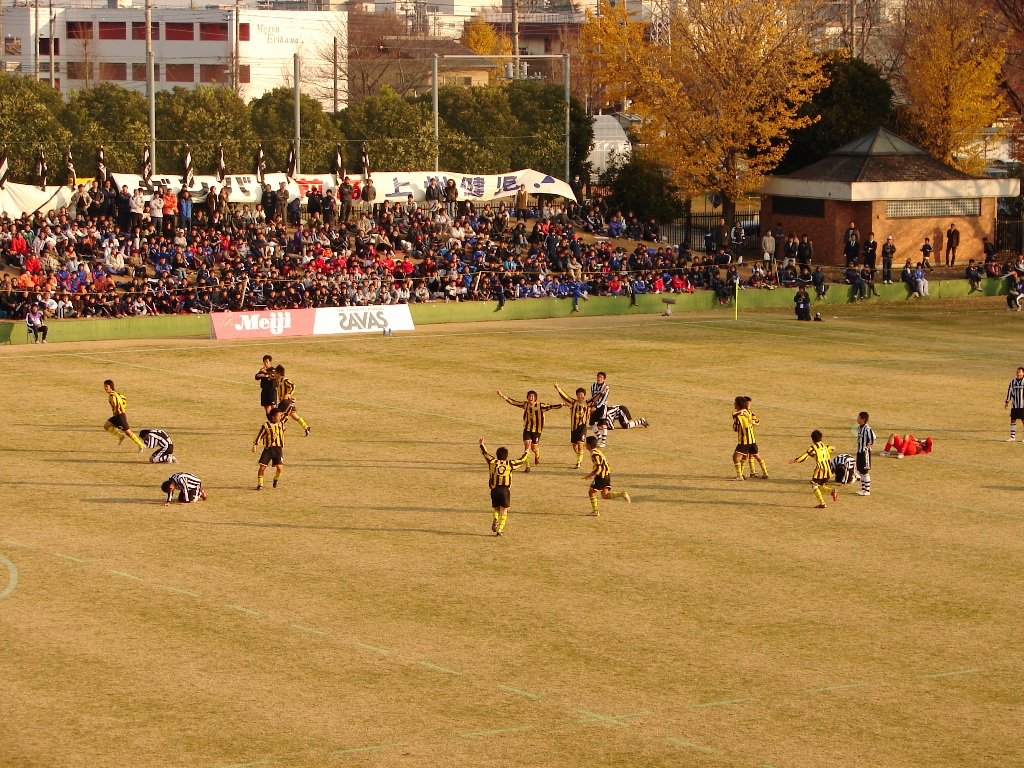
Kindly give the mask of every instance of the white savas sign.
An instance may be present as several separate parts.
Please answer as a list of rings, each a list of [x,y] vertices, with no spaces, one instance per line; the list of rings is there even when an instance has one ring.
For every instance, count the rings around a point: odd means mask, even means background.
[[[381,306],[317,308],[314,321],[313,335],[326,335],[356,333],[379,333],[396,331],[410,331],[415,329],[408,304]]]

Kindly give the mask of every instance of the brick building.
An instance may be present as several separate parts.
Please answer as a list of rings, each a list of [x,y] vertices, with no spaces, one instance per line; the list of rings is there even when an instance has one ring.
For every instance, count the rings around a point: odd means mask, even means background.
[[[945,233],[953,221],[962,234],[957,263],[982,256],[982,238],[995,239],[997,197],[1018,196],[1020,180],[975,178],[935,159],[924,150],[909,143],[884,128],[879,129],[836,150],[826,158],[789,175],[772,177],[761,189],[760,223],[763,230],[780,224],[784,232],[811,236],[816,263],[843,264],[843,233],[853,220],[864,239],[873,231],[880,243],[891,234],[897,247],[896,260],[900,264],[906,257],[918,261],[924,237],[930,237],[937,256],[945,249]]]

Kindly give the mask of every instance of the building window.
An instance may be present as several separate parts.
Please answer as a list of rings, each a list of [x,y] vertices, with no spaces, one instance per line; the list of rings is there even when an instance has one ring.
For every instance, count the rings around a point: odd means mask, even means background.
[[[4,54],[8,56],[20,56],[22,53],[22,38],[8,35],[4,39]]]
[[[127,63],[99,62],[99,79],[102,81],[117,81],[122,82],[127,81]]]
[[[194,40],[194,25],[191,23],[175,22],[165,22],[165,40],[189,41]]]
[[[228,66],[215,64],[200,64],[200,82],[204,83],[221,84],[230,84],[230,71]]]
[[[784,215],[814,218],[824,218],[825,212],[824,200],[819,199],[777,196],[772,196],[772,213],[778,215]]]
[[[980,216],[981,212],[981,198],[969,199],[904,200],[890,201],[886,202],[886,215],[888,219],[903,218],[937,218]]]
[[[240,83],[245,84],[250,84],[250,65],[239,65],[239,77]]]
[[[195,81],[194,68],[193,64],[165,64],[165,78],[167,82],[175,82],[190,83]]]
[[[66,39],[93,39],[93,25],[91,21],[66,21]]]
[[[132,40],[138,40],[142,41],[146,40],[145,21],[141,22],[132,22]],[[151,36],[152,40],[158,40],[160,39],[158,22],[151,22]]]
[[[225,42],[229,40],[228,31],[228,25],[225,23],[199,23],[199,37],[200,41],[221,41]]]
[[[71,80],[90,80],[90,66],[89,62],[79,61],[69,61],[67,64],[67,77]]]
[[[48,38],[39,38],[39,53],[42,55],[49,55],[50,53],[51,40]],[[60,39],[56,37],[53,41],[53,51],[54,55],[60,55]]]
[[[250,23],[239,23],[239,40],[247,42],[250,41]]]
[[[104,40],[123,40],[127,39],[126,22],[110,22],[100,21],[98,25],[98,38]]]

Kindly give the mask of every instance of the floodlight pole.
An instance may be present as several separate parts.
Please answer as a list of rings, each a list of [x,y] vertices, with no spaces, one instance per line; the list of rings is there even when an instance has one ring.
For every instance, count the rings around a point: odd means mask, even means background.
[[[432,100],[433,122],[434,146],[434,168],[435,172],[439,171],[439,85],[438,81],[439,77],[439,56],[435,53],[432,57]]]
[[[151,0],[146,0],[145,7],[145,32],[147,96],[151,171],[153,176],[157,176],[156,133],[155,93],[155,61],[152,44],[152,5]]]
[[[564,71],[565,124],[565,182],[570,182],[571,150],[570,135],[571,127],[570,61],[569,52],[563,53]]]

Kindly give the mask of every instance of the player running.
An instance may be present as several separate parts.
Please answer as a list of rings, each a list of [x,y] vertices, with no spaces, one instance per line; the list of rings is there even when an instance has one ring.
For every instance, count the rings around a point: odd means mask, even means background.
[[[522,437],[525,451],[534,453],[534,465],[539,464],[540,457],[539,446],[544,425],[544,415],[546,411],[562,408],[562,404],[548,404],[539,402],[537,392],[533,390],[528,391],[525,402],[509,398],[498,389],[497,394],[508,403],[523,410],[523,430]],[[531,467],[527,466],[524,471],[529,472]]]
[[[586,447],[590,450],[593,467],[593,471],[583,478],[586,480],[593,480],[588,493],[592,509],[588,516],[599,516],[598,501],[598,494],[605,500],[623,498],[627,503],[631,503],[630,493],[623,491],[611,492],[611,474],[609,465],[598,445],[598,439],[594,436],[588,436],[586,440]]]
[[[835,448],[822,442],[822,433],[818,430],[814,430],[811,434],[812,445],[799,457],[788,460],[790,464],[800,463],[809,458],[814,458],[815,466],[812,477],[813,492],[818,502],[817,509],[827,508],[821,491],[831,492],[832,500],[838,502],[838,491],[827,484],[832,477],[832,454]]]
[[[743,466],[745,458],[749,459],[750,467],[750,478],[758,478],[769,479],[766,463],[760,456],[755,435],[754,428],[759,425],[759,418],[750,410],[751,398],[744,396],[737,396],[734,401],[734,409],[732,413],[733,429],[738,434],[738,442],[733,453],[733,461],[736,474],[733,481],[744,481]],[[759,464],[763,474],[759,475],[755,472],[754,465],[755,459]]]
[[[575,470],[581,468],[585,443],[585,435],[592,407],[587,397],[586,390],[582,387],[576,388],[574,400],[555,383],[555,388],[562,400],[570,409],[570,423],[571,429],[570,442],[576,454]]]
[[[273,360],[271,355],[264,355],[262,359],[263,366],[257,372],[254,378],[260,384],[261,392],[260,402],[269,416],[270,411],[276,406],[278,401],[277,392],[278,384],[276,376],[276,370],[273,364]]]
[[[161,484],[161,489],[166,495],[164,507],[169,505],[175,492],[178,492],[178,503],[192,503],[199,500],[206,500],[207,496],[201,480],[193,474],[181,472],[174,474]]]
[[[508,511],[510,507],[510,495],[513,471],[525,466],[528,472],[528,450],[518,459],[509,460],[507,447],[499,447],[493,457],[487,450],[482,436],[479,440],[480,450],[488,465],[490,494],[493,511],[493,518],[491,530],[498,536],[502,536],[506,523]]]
[[[173,454],[174,446],[169,436],[165,431],[157,429],[144,429],[139,431],[139,435],[146,447],[156,449],[149,458],[149,463],[176,463],[177,459]]]
[[[108,400],[113,414],[103,425],[105,430],[118,438],[119,446],[127,436],[138,446],[139,453],[143,452],[145,446],[142,440],[130,430],[127,419],[126,412],[127,401],[125,396],[115,390],[114,382],[108,379],[104,381],[104,390],[108,395]]]
[[[277,404],[276,409],[280,414],[282,427],[289,417],[296,420],[305,431],[305,436],[309,436],[311,428],[303,418],[297,413],[295,399],[295,384],[285,376],[285,368],[281,365],[277,365],[275,369],[275,375],[277,386]]]
[[[1024,425],[1024,367],[1017,367],[1015,378],[1011,381],[1008,387],[1004,408],[1010,410],[1010,435],[1005,442],[1016,442],[1016,423],[1019,419]]]
[[[275,468],[275,475],[272,483],[273,489],[277,487],[284,470],[283,463],[283,450],[285,438],[281,413],[273,409],[268,415],[268,421],[263,424],[254,441],[251,452],[255,453],[257,445],[262,442],[264,447],[260,455],[256,491],[262,491],[264,484],[264,477],[267,467],[272,464]]]

